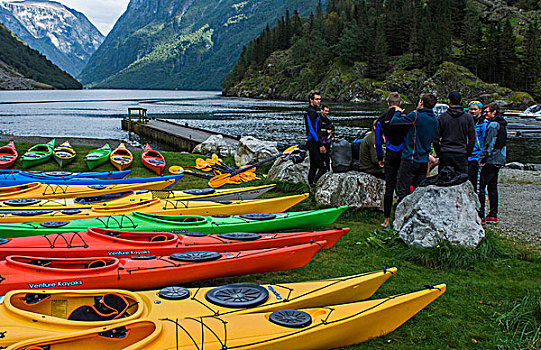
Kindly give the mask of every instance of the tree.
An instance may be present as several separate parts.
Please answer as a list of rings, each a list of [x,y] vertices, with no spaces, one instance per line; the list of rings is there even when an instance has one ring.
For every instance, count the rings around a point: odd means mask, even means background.
[[[540,91],[533,91],[536,85],[540,84],[541,68],[541,31],[538,22],[531,21],[528,26],[523,43],[524,47],[522,57],[520,61],[519,72],[520,70],[520,87],[525,90],[536,94]],[[537,96],[537,98],[541,98],[541,96]]]
[[[343,32],[339,40],[337,47],[338,55],[341,60],[345,63],[349,65],[353,65],[356,60],[360,59],[358,47],[358,38],[359,34],[358,27],[353,23],[349,23]]]
[[[503,23],[502,33],[500,36],[499,53],[500,51],[500,67],[498,81],[504,85],[513,87],[516,81],[515,76],[517,62],[516,49],[516,38],[510,21],[508,19]]]

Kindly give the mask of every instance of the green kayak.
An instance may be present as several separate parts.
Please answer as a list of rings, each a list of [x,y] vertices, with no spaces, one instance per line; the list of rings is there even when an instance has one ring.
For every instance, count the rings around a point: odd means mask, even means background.
[[[89,169],[91,170],[109,161],[109,157],[111,153],[111,146],[107,143],[99,149],[92,150],[86,155],[84,159]]]
[[[53,150],[55,146],[55,139],[52,140],[45,144],[38,144],[30,148],[21,158],[21,163],[23,168],[31,167],[45,162],[49,160],[53,154]]]
[[[274,214],[248,214],[236,216],[218,215],[212,217],[191,215],[172,216],[147,214],[135,212],[133,214],[67,221],[57,221],[38,223],[12,223],[0,224],[0,245],[3,238],[51,234],[66,232],[85,231],[89,228],[102,228],[136,232],[170,232],[180,234],[196,235],[201,234],[217,234],[229,232],[264,232],[331,225],[347,209],[347,205],[341,207],[307,211],[290,212]]]

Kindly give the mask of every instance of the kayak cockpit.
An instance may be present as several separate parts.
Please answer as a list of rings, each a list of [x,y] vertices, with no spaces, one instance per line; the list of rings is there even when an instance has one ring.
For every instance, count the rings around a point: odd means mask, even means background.
[[[149,319],[143,319],[104,327],[94,328],[80,332],[46,338],[28,340],[12,345],[11,349],[15,350],[42,349],[66,350],[79,349],[101,349],[116,350],[129,349],[133,350],[140,349],[144,349],[160,335],[162,328],[161,324]]]
[[[61,258],[50,258],[23,256],[14,255],[6,257],[6,263],[15,267],[26,269],[38,270],[44,272],[62,273],[63,271],[87,273],[92,272],[92,273],[110,270],[118,267],[120,261],[116,258],[106,257],[78,258],[63,259]]]
[[[208,217],[193,215],[170,215],[148,214],[146,213],[134,212],[133,215],[147,220],[151,220],[155,222],[171,223],[176,224],[182,223],[183,224],[187,224],[198,225],[206,222],[210,219]]]
[[[177,235],[169,232],[130,232],[113,230],[98,228],[89,228],[87,232],[91,235],[97,236],[101,238],[110,239],[121,242],[130,243],[143,243],[147,245],[162,245],[165,243],[176,243],[179,239]]]
[[[145,304],[139,296],[128,291],[116,290],[58,291],[32,290],[8,292],[4,301],[8,310],[23,317],[31,319],[39,319],[46,322],[62,323],[67,322],[94,322],[99,323],[116,320],[128,320],[141,315]]]

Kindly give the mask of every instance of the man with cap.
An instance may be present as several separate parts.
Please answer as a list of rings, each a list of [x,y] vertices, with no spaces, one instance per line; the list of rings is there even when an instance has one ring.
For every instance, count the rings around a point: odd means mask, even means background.
[[[486,130],[487,123],[482,113],[483,105],[480,101],[471,101],[468,105],[468,111],[472,116],[474,120],[475,131],[476,137],[474,148],[472,153],[468,159],[468,176],[470,181],[473,185],[477,193],[478,185],[479,159],[482,153]]]
[[[439,122],[437,134],[434,143],[434,148],[439,158],[439,163],[440,171],[445,167],[451,167],[458,174],[468,174],[468,158],[472,153],[476,140],[474,123],[471,115],[465,112],[461,105],[462,95],[457,91],[452,91],[448,96],[449,109],[438,117]]]

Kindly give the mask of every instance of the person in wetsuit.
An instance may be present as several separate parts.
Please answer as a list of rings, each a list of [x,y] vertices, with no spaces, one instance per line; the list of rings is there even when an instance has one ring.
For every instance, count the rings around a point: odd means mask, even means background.
[[[384,169],[385,181],[384,204],[384,221],[382,224],[383,227],[388,227],[390,223],[390,217],[397,181],[398,171],[400,166],[405,135],[409,127],[391,125],[390,121],[401,104],[401,99],[398,92],[393,92],[388,95],[387,102],[389,107],[388,111],[378,118],[376,126],[375,137],[375,146],[378,162]],[[383,150],[383,144],[385,144],[385,156]]]
[[[326,153],[322,154],[321,155],[323,159],[324,164],[326,171],[330,171],[330,155],[331,145],[334,138],[334,132],[335,128],[328,116],[330,109],[328,105],[322,105],[320,114],[321,120],[321,128],[322,142],[326,149]]]
[[[310,186],[314,186],[317,181],[326,171],[322,154],[326,154],[327,151],[322,140],[321,129],[322,121],[317,111],[321,104],[321,92],[312,89],[308,95],[309,105],[305,113],[304,120],[307,137],[306,146],[305,146],[309,153],[310,165],[308,176],[308,181]]]

